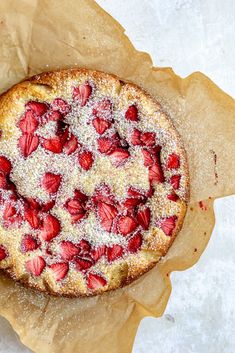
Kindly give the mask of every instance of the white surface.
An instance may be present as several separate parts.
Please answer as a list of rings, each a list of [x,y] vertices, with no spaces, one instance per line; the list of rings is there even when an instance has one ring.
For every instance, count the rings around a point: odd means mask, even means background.
[[[165,314],[161,319],[147,318],[141,323],[134,346],[133,353],[235,353],[235,269],[235,197],[228,197],[216,201],[215,205],[216,213],[216,228],[206,250],[198,263],[192,268],[183,272],[173,273],[171,277],[173,289]],[[194,71],[202,71],[231,96],[235,96],[235,70],[234,59],[235,55],[234,36],[235,0],[97,0],[99,4],[122,24],[127,34],[137,49],[150,53],[155,66],[171,66],[178,75],[185,76]],[[26,353],[31,352],[22,345],[8,323],[4,319],[0,319],[0,353]]]

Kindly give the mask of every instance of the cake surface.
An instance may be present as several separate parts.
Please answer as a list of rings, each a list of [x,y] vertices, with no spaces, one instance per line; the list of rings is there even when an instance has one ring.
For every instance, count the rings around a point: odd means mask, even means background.
[[[165,255],[182,226],[186,210],[189,193],[189,181],[186,155],[180,138],[171,121],[160,105],[135,84],[124,82],[114,76],[105,73],[83,69],[72,69],[39,74],[16,85],[0,97],[0,267],[14,279],[26,285],[56,295],[71,296],[90,296],[121,287],[131,282],[150,269]]]

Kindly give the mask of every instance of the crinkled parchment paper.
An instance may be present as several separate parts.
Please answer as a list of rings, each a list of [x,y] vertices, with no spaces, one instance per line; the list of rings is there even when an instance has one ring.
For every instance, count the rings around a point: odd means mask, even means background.
[[[8,319],[24,344],[36,352],[45,353],[69,352],[96,353],[130,353],[138,324],[143,317],[151,315],[160,316],[163,312],[171,291],[169,275],[171,271],[184,269],[192,265],[198,260],[210,237],[214,225],[213,202],[215,198],[235,193],[235,116],[234,101],[217,87],[206,77],[200,73],[194,73],[185,79],[176,76],[170,68],[154,68],[149,54],[136,51],[124,33],[124,29],[92,0],[14,0],[0,2],[0,69],[1,81],[0,88],[2,92],[18,81],[33,74],[47,70],[77,66],[101,70],[116,74],[126,80],[130,80],[140,85],[158,99],[169,113],[182,137],[188,154],[191,182],[191,200],[183,228],[166,257],[152,270],[130,286],[98,297],[81,299],[54,298],[26,289],[1,275],[0,280],[0,314]]]

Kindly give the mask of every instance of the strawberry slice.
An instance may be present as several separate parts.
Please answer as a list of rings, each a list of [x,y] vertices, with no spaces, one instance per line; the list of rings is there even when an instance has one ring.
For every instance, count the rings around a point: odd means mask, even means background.
[[[159,183],[164,182],[164,176],[159,159],[150,167],[149,168],[149,177],[150,183],[155,182]]]
[[[0,261],[4,260],[8,255],[6,250],[4,246],[2,245],[0,245]]]
[[[66,263],[55,263],[51,265],[50,264],[50,268],[53,272],[54,278],[55,276],[56,281],[60,281],[65,278],[65,277],[67,274],[69,269],[69,265]]]
[[[71,135],[68,141],[65,142],[64,147],[64,152],[68,155],[72,154],[78,147],[78,142],[76,137],[72,134]]]
[[[26,198],[26,202],[31,209],[34,209],[39,210],[41,207],[38,201],[32,198]]]
[[[50,151],[54,153],[61,153],[63,149],[63,145],[61,140],[59,136],[56,136],[50,139],[44,139],[43,142],[43,146],[45,149]]]
[[[99,202],[98,205],[98,215],[100,219],[103,229],[109,232],[110,232],[112,227],[113,221],[116,216],[118,212],[116,208],[112,205],[108,204],[104,202]]]
[[[53,111],[50,111],[47,115],[46,117],[47,121],[59,121],[63,119],[63,115],[57,110]]]
[[[129,252],[133,253],[137,252],[140,248],[142,244],[142,237],[141,233],[138,233],[136,234],[129,240],[127,248]]]
[[[110,156],[112,164],[116,166],[117,167],[121,166],[126,162],[130,155],[130,153],[126,150],[119,148],[116,149],[116,150],[112,152]]]
[[[179,189],[181,176],[179,175],[174,175],[170,178],[170,182],[173,187],[175,190]]]
[[[138,222],[144,230],[147,230],[149,228],[151,212],[150,213],[150,209],[151,208],[147,207],[142,210],[140,210],[137,214],[137,218]]]
[[[41,208],[42,212],[47,212],[51,210],[54,206],[55,204],[55,200],[51,200],[44,204],[42,204]]]
[[[44,219],[41,228],[40,235],[45,241],[49,241],[51,240],[59,234],[61,228],[58,219],[52,215],[48,214]]]
[[[103,119],[110,119],[112,114],[112,104],[109,99],[104,99],[106,98],[102,99],[102,100],[95,103],[94,107],[92,112],[95,117]]]
[[[80,251],[79,249],[76,245],[69,241],[62,241],[60,245],[60,255],[63,260],[68,261],[72,260],[74,256],[78,255]]]
[[[93,290],[97,290],[103,287],[107,284],[107,281],[101,276],[97,274],[93,273],[89,273],[87,277],[87,285],[89,289]]]
[[[72,199],[68,201],[65,206],[70,214],[73,215],[80,214],[80,213],[84,214],[84,212],[85,212],[83,207],[80,201],[76,199]]]
[[[142,153],[144,158],[144,166],[149,167],[153,165],[154,164],[154,160],[152,155],[149,150],[145,149],[142,149]]]
[[[108,121],[104,119],[100,118],[96,118],[92,120],[92,124],[95,129],[96,130],[98,134],[102,135],[111,125],[111,122]]]
[[[26,108],[30,108],[36,115],[41,116],[47,112],[48,108],[48,106],[44,103],[33,101],[31,101],[26,104]]]
[[[92,261],[85,259],[77,257],[78,258],[75,258],[73,262],[74,262],[76,270],[81,271],[85,271],[89,269],[93,264]]]
[[[78,214],[72,215],[71,214],[72,222],[73,223],[74,223],[78,222],[87,216],[87,213],[84,211]]]
[[[5,174],[4,176],[4,174],[0,172],[0,189],[6,189],[8,184],[7,179]]]
[[[12,167],[11,162],[4,156],[0,156],[0,172],[1,172],[6,175],[9,175],[11,171]]]
[[[137,228],[138,224],[136,220],[133,217],[129,216],[121,216],[118,221],[118,228],[120,233],[124,236],[132,232]]]
[[[92,152],[88,151],[85,151],[83,152],[78,155],[78,159],[79,163],[82,168],[83,169],[87,171],[91,168],[94,161]]]
[[[38,121],[35,116],[33,112],[34,111],[28,110],[21,119],[19,123],[19,127],[23,133],[34,133],[38,126]]]
[[[83,239],[78,243],[78,246],[80,249],[81,254],[85,255],[83,254],[90,252],[91,248],[91,246],[89,242],[87,240]]]
[[[171,236],[176,224],[177,218],[176,216],[172,216],[163,219],[159,221],[159,226],[167,236]]]
[[[123,249],[121,245],[116,244],[111,247],[107,248],[107,257],[109,262],[111,262],[121,257],[123,253]]]
[[[113,142],[110,138],[102,137],[104,138],[100,138],[97,140],[98,146],[98,151],[103,154],[110,154],[112,152],[113,146]]]
[[[27,157],[33,152],[36,150],[39,144],[39,138],[33,134],[31,133],[24,133],[19,139],[19,147],[23,156],[26,157]]]
[[[92,92],[92,87],[87,83],[83,84],[82,84],[75,88],[74,87],[73,94],[73,99],[75,100],[79,100],[80,102],[81,107],[85,106]]]
[[[135,105],[131,105],[128,109],[125,114],[125,118],[130,121],[136,121],[140,120],[138,118],[138,111]]]
[[[49,172],[47,172],[43,177],[41,183],[42,187],[49,193],[51,194],[57,192],[60,186],[61,182],[61,175],[54,174]]]
[[[144,132],[146,133],[142,133],[140,139],[145,146],[153,146],[155,143],[155,133],[151,132]]]
[[[104,254],[105,256],[106,250],[106,246],[104,245],[105,246],[101,246],[97,248],[91,250],[90,254],[92,258],[95,262],[99,260]]]
[[[99,202],[105,202],[109,204],[114,204],[115,200],[114,196],[112,195],[111,190],[109,186],[105,184],[100,184],[95,190],[94,196],[92,197],[92,201],[96,204]]]
[[[167,195],[167,198],[172,201],[176,202],[179,198],[177,194],[173,192],[171,194]]]
[[[38,229],[40,224],[40,220],[38,214],[38,210],[29,208],[26,208],[24,212],[24,216],[26,221],[28,222],[33,229]]]
[[[143,202],[144,201],[140,198],[128,198],[124,201],[123,205],[125,208],[130,209],[134,208]]]
[[[177,154],[173,153],[170,155],[169,155],[167,163],[167,168],[170,169],[178,169],[180,165],[180,158]]]
[[[131,143],[136,146],[137,145],[142,145],[142,142],[140,138],[141,138],[141,133],[138,129],[134,129],[132,134],[131,137]]]
[[[71,108],[71,107],[64,99],[60,98],[56,98],[52,103],[52,106],[53,110],[57,111],[57,110],[64,115],[70,112]]]
[[[127,192],[128,196],[130,196],[136,198],[136,197],[139,198],[143,198],[144,196],[141,192],[137,190],[132,187],[129,187]]]
[[[81,191],[77,189],[74,191],[74,195],[75,199],[76,199],[82,203],[84,203],[88,200],[88,196],[81,192]]]
[[[3,219],[6,220],[7,220],[15,215],[16,213],[17,212],[15,207],[9,202],[7,202],[4,209],[3,215]]]
[[[38,256],[26,262],[26,270],[31,274],[36,277],[40,276],[44,269],[46,265],[46,263],[42,256]]]
[[[25,235],[24,236],[21,242],[21,249],[22,253],[24,253],[35,250],[38,248],[39,244],[38,244],[36,239],[31,235],[27,235],[29,234]]]

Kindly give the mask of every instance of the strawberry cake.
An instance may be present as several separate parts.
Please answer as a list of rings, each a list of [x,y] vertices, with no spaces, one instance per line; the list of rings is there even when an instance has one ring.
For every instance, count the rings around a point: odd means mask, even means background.
[[[0,268],[15,280],[35,289],[57,295],[74,297],[95,295],[121,287],[133,281],[152,268],[167,252],[183,224],[189,193],[188,168],[185,151],[179,136],[170,119],[159,104],[140,88],[132,83],[127,83],[110,74],[83,69],[73,69],[45,73],[35,76],[16,85],[0,97]]]

